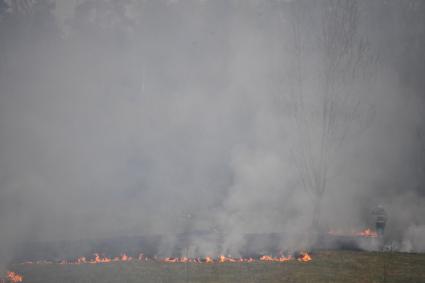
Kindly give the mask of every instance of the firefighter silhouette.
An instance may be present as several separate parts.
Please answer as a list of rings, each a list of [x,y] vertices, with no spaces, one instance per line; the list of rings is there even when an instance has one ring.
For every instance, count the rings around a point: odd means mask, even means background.
[[[375,219],[375,223],[376,231],[378,235],[378,237],[382,237],[384,234],[386,224],[388,216],[387,217],[387,213],[384,208],[383,205],[379,204],[372,212],[372,216],[373,215]]]

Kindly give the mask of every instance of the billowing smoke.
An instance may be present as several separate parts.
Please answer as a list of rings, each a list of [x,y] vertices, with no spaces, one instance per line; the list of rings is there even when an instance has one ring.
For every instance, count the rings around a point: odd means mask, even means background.
[[[425,234],[425,228],[422,224],[421,226],[410,226],[404,235],[404,238],[402,242],[401,251],[412,252],[424,252],[425,250],[425,244],[424,246],[425,240],[424,236]]]
[[[180,233],[192,233],[189,254],[239,254],[249,233],[281,233],[279,246],[283,249],[309,248],[311,228],[319,222],[321,229],[374,227],[370,210],[382,203],[389,214],[385,238],[407,251],[424,251],[424,180],[425,174],[424,73],[425,4],[420,1],[306,1],[229,1],[225,0],[133,1],[85,0],[71,5],[69,1],[0,1],[0,193],[1,261],[7,262],[23,242],[106,238],[127,235],[166,235],[157,251],[169,256]],[[209,237],[204,236],[196,231],[209,231]]]

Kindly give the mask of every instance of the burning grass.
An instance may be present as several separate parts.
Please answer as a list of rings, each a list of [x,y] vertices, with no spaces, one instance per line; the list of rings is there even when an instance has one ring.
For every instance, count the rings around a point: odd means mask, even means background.
[[[7,277],[6,277],[8,282],[14,283],[23,282],[23,276],[12,271],[7,271]]]
[[[121,256],[112,258],[100,255],[99,253],[95,253],[93,258],[89,259],[85,257],[80,257],[75,260],[62,260],[57,262],[51,261],[28,261],[21,263],[22,265],[45,264],[77,265],[84,264],[102,264],[116,262],[121,262],[138,261],[141,263],[148,261],[155,261],[165,263],[196,263],[200,264],[205,263],[209,263],[244,262],[249,263],[257,261],[288,262],[286,261],[297,260],[301,262],[307,262],[312,260],[311,256],[306,252],[301,252],[294,256],[291,255],[287,256],[282,255],[275,257],[267,255],[262,256],[256,259],[252,258],[236,258],[229,256],[220,255],[219,257],[215,258],[209,256],[202,258],[174,257],[167,257],[163,258],[153,257],[145,257],[142,253],[135,259],[122,253]]]
[[[24,264],[12,266],[11,269],[24,276],[23,282],[43,283],[58,282],[158,282],[213,282],[217,283],[228,282],[343,282],[425,282],[425,254],[388,253],[337,251],[321,251],[311,254],[313,260],[307,263],[296,260],[291,260],[286,262],[259,260],[248,262],[222,262],[218,259],[211,259],[212,262],[205,263],[183,262],[170,263],[152,260],[113,261],[108,263],[92,264]]]
[[[328,232],[328,234],[336,236],[349,236],[354,237],[377,238],[378,236],[377,232],[369,228],[366,228],[366,229],[359,231],[352,230],[349,232],[342,230],[333,230],[333,229]]]

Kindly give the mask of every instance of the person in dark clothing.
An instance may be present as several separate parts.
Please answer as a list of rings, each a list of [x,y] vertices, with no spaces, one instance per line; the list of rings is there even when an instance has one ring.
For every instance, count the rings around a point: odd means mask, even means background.
[[[378,205],[372,212],[375,218],[375,223],[376,231],[378,235],[378,237],[383,237],[387,220],[388,216],[387,217],[387,213],[382,205]]]

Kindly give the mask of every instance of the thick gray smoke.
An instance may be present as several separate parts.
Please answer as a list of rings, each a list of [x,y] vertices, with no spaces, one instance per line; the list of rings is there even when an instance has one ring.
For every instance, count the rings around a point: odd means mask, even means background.
[[[169,254],[177,233],[211,230],[224,236],[220,245],[201,237],[192,238],[193,253],[237,255],[247,233],[285,233],[281,249],[307,248],[316,204],[320,201],[320,225],[323,230],[374,227],[369,212],[380,202],[388,211],[389,219],[386,237],[408,251],[425,251],[424,225],[425,129],[424,116],[424,5],[423,1],[306,1],[169,0],[135,1],[84,0],[71,5],[69,1],[0,1],[0,257],[5,263],[20,243],[26,241],[50,241],[151,234],[170,235],[160,248],[161,254]]]

